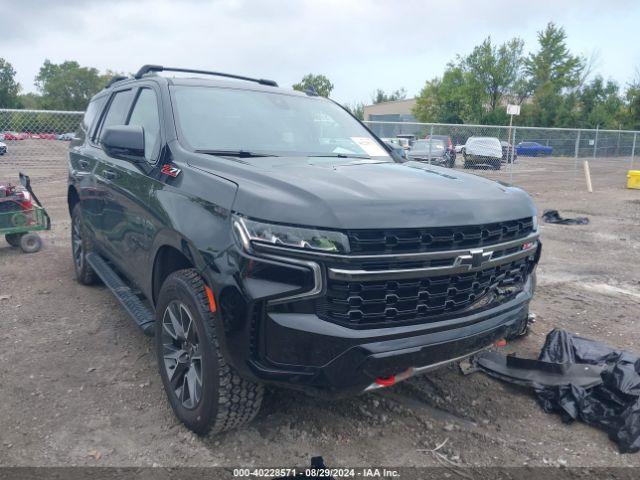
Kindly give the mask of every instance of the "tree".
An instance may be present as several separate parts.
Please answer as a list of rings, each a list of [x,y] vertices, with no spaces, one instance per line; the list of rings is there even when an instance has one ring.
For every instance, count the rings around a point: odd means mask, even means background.
[[[626,105],[625,110],[624,119],[626,127],[633,130],[640,130],[640,69],[637,69],[636,78],[631,84],[629,84],[625,94],[625,101]]]
[[[316,75],[311,73],[304,76],[300,82],[293,85],[293,90],[304,91],[312,91],[323,97],[328,97],[333,89],[334,86],[327,77],[321,74]]]
[[[344,107],[353,115],[360,120],[364,120],[364,107],[365,107],[364,103],[360,102],[355,102],[352,104],[345,104]]]
[[[46,59],[35,79],[35,85],[41,93],[41,107],[46,109],[65,110],[84,110],[92,96],[104,87],[108,81],[108,75],[101,75],[96,68],[82,67],[75,61],[66,61],[57,65]]]
[[[497,124],[504,123],[507,118],[504,106],[505,101],[522,101],[528,94],[524,82],[521,65],[524,42],[520,39],[515,38],[499,46],[493,44],[489,36],[467,56],[458,56],[455,61],[448,64],[442,79],[435,79],[428,81],[417,98],[417,103],[414,113],[419,120],[452,123],[465,123]]]
[[[19,95],[18,98],[18,108],[25,109],[41,109],[41,96],[32,92],[27,93]]]
[[[567,110],[562,105],[567,93],[578,88],[584,80],[584,74],[586,67],[586,61],[583,57],[572,55],[566,44],[566,34],[563,28],[549,22],[543,31],[538,31],[538,38],[539,50],[529,55],[524,62],[524,69],[529,80],[529,87],[533,94],[533,103],[526,109],[525,122],[529,124],[541,126],[554,126],[559,110]]]
[[[464,72],[461,68],[450,63],[447,68],[442,78],[435,78],[427,82],[416,99],[416,105],[412,112],[419,121],[426,122],[461,123],[468,121],[470,109],[467,83]]]
[[[483,104],[484,109],[492,115],[499,106],[502,110],[502,98],[513,94],[516,83],[521,77],[520,73],[524,43],[521,39],[515,38],[499,46],[493,45],[489,36],[467,56],[461,63],[468,74],[468,78],[472,85],[472,89],[478,91],[483,96],[479,99]]]
[[[372,95],[372,103],[375,104],[392,101],[403,100],[405,99],[407,94],[405,88],[403,87],[394,91],[387,95],[382,89],[377,89]]]
[[[605,82],[601,76],[598,76],[590,83],[584,86],[579,93],[581,112],[579,126],[589,128],[594,128],[599,125],[602,128],[618,129],[624,119],[624,103],[619,90],[619,85],[615,82],[610,80]]]
[[[18,106],[18,95],[21,88],[19,84],[15,79],[16,71],[14,70],[12,65],[3,58],[0,58],[0,108],[16,108]]]
[[[577,87],[582,79],[582,73],[586,65],[586,61],[583,57],[575,56],[570,53],[566,44],[566,34],[563,28],[556,26],[553,22],[549,22],[543,31],[539,31],[537,35],[539,46],[539,51],[531,54],[524,60],[525,70],[529,77],[534,91],[548,83],[559,89]]]

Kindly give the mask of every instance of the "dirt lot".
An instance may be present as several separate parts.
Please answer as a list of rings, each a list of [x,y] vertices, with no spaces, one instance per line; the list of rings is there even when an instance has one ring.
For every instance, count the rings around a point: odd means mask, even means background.
[[[449,440],[439,451],[455,464],[482,466],[560,465],[579,466],[640,466],[640,455],[620,455],[604,433],[581,424],[563,425],[557,416],[544,414],[528,392],[500,383],[479,373],[463,377],[455,366],[407,382],[389,390],[343,401],[321,401],[284,390],[270,390],[257,420],[243,429],[212,438],[198,438],[178,423],[167,405],[152,351],[152,341],[140,333],[104,287],[82,287],[74,281],[69,242],[69,219],[66,207],[66,165],[63,142],[34,140],[9,146],[9,153],[0,158],[0,178],[16,178],[19,169],[32,175],[34,187],[53,217],[53,231],[45,235],[45,248],[39,253],[28,256],[0,241],[0,465],[235,466],[306,465],[311,455],[322,455],[328,465],[441,465],[435,455],[424,451]],[[534,357],[549,330],[559,327],[627,349],[639,351],[640,331],[637,327],[640,298],[640,191],[625,190],[626,159],[596,160],[592,165],[595,193],[586,194],[581,171],[574,173],[572,159],[520,159],[512,180],[532,193],[540,209],[556,208],[566,215],[589,215],[591,222],[588,226],[541,225],[544,251],[539,273],[539,288],[532,307],[538,316],[531,335],[505,348]],[[508,172],[499,173],[507,181]]]

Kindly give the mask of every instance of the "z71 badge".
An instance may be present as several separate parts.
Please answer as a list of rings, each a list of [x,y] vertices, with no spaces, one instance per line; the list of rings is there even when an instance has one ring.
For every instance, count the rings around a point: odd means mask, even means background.
[[[161,173],[164,174],[168,175],[172,177],[176,177],[181,173],[181,169],[180,169],[169,164],[164,164],[161,169]]]

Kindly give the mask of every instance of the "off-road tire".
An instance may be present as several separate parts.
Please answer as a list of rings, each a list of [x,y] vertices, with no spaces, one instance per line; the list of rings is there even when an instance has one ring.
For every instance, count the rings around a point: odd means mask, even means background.
[[[5,237],[7,243],[13,247],[19,247],[20,245],[20,240],[24,233],[13,233],[11,234],[6,234]]]
[[[211,312],[203,280],[195,269],[183,269],[175,272],[168,276],[160,290],[156,312],[155,338],[157,359],[161,378],[170,404],[177,417],[191,430],[200,435],[215,434],[235,428],[251,421],[259,411],[263,396],[263,386],[246,380],[238,375],[226,361],[220,350],[218,339],[220,328],[215,315]],[[172,389],[165,364],[163,338],[163,318],[170,304],[177,301],[186,306],[195,325],[201,359],[201,398],[195,408],[187,409]]]
[[[20,247],[24,253],[30,254],[35,253],[41,250],[42,246],[42,239],[35,233],[27,233],[22,235],[20,239]]]
[[[71,242],[72,256],[76,278],[79,283],[85,285],[91,285],[98,282],[98,276],[89,264],[86,259],[87,254],[93,251],[93,242],[91,237],[88,233],[84,223],[80,203],[73,208],[72,214],[71,233]],[[81,244],[81,250],[80,255],[83,257],[79,263],[76,258],[76,252],[74,248],[74,228],[79,227],[79,232]]]

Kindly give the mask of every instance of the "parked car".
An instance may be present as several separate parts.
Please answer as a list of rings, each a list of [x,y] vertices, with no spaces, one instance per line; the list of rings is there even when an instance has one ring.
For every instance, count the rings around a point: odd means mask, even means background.
[[[74,132],[70,132],[68,133],[64,133],[57,136],[58,141],[59,140],[66,141],[71,141],[76,139],[76,135]]]
[[[502,155],[502,162],[507,163],[511,163],[517,161],[517,153],[513,147],[513,145],[506,141],[501,141]]]
[[[24,133],[12,132],[4,132],[4,141],[11,141],[24,140],[28,138],[28,134]]]
[[[404,142],[406,142],[405,148],[409,148],[412,146],[416,139],[416,135],[412,134],[399,134],[395,136],[397,137],[396,138]]]
[[[447,135],[428,135],[424,138],[427,140],[431,138],[433,139],[442,140],[454,161],[455,161],[456,157],[456,151],[453,145],[451,138]]]
[[[7,151],[7,146],[4,142],[0,142],[0,155],[4,155]]]
[[[59,137],[54,133],[40,133],[39,135],[38,133],[38,138],[42,139],[53,140],[57,139]]]
[[[553,151],[553,147],[542,145],[536,142],[519,142],[516,147],[516,154],[523,156],[532,156],[551,155]]]
[[[314,93],[280,89],[274,81],[197,71],[199,78],[169,78],[156,72],[185,70],[145,65],[132,78],[115,81],[91,98],[77,140],[69,145],[68,201],[73,263],[77,281],[89,285],[101,279],[145,333],[153,334],[159,372],[170,405],[180,421],[199,434],[228,430],[251,420],[260,408],[265,384],[288,387],[323,396],[355,395],[391,386],[407,378],[464,358],[505,338],[513,338],[525,332],[540,252],[535,206],[525,191],[464,173],[415,162],[395,162],[388,147],[338,105]]]
[[[431,140],[416,140],[411,148],[407,153],[407,159],[412,160],[426,162],[437,165],[445,166],[451,168],[455,167],[455,153],[448,149],[443,140],[437,139],[433,139]]]
[[[477,167],[477,166],[493,168],[497,170],[501,168],[502,156],[502,147],[499,139],[492,137],[469,137],[466,142],[463,150],[464,164],[464,168]]]

